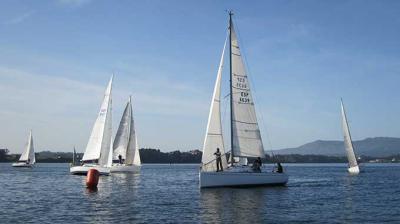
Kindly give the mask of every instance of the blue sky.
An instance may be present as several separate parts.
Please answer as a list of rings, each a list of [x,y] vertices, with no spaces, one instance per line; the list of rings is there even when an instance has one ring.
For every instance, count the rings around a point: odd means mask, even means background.
[[[246,59],[253,86],[266,149],[293,147],[318,139],[341,139],[340,114],[340,97],[343,97],[350,122],[353,139],[381,136],[400,137],[400,74],[400,17],[400,1],[188,1],[111,1],[71,0],[37,1],[5,1],[0,1],[0,91],[0,147],[7,147],[13,152],[21,152],[27,139],[29,129],[33,129],[36,150],[68,151],[75,145],[80,152],[84,150],[101,102],[102,95],[111,73],[115,73],[113,100],[113,118],[115,131],[129,94],[133,95],[134,110],[140,146],[160,148],[165,151],[201,148],[207,123],[208,111],[221,51],[226,34],[227,16],[226,9],[234,9],[241,47]]]

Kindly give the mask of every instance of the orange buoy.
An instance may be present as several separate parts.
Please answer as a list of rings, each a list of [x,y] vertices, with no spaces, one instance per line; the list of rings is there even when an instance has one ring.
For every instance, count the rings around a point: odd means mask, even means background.
[[[94,169],[89,169],[87,173],[86,182],[86,184],[87,188],[92,189],[93,189],[97,188],[99,177],[100,174],[98,170]]]

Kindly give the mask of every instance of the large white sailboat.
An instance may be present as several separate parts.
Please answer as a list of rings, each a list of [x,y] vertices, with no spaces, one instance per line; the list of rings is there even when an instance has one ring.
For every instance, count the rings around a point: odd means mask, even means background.
[[[247,158],[265,158],[264,149],[258,124],[253,100],[250,89],[249,81],[241,55],[237,39],[232,20],[232,14],[230,11],[229,28],[230,77],[230,115],[231,147],[230,154],[232,158],[230,166],[227,163],[222,130],[220,104],[221,100],[221,80],[226,40],[223,50],[217,75],[209,116],[207,129],[203,147],[202,164],[201,170],[199,176],[200,187],[246,186],[263,185],[285,185],[288,180],[288,175],[284,173],[261,171],[263,172],[254,172],[247,164]],[[223,172],[217,172],[216,158],[215,154],[217,147],[221,153]],[[238,163],[235,162],[238,157]]]
[[[354,151],[354,149],[350,132],[349,128],[346,114],[342,99],[341,100],[341,105],[342,125],[344,138],[344,142],[346,153],[348,160],[348,172],[352,174],[357,174],[360,172],[359,168]]]
[[[21,155],[18,161],[17,162],[12,164],[13,167],[33,167],[36,161],[35,156],[33,141],[32,131],[30,131],[29,137],[28,139],[27,146],[25,150]]]
[[[74,166],[70,168],[70,174],[85,175],[88,171],[88,170],[93,168],[98,170],[101,175],[108,175],[110,171],[111,159],[110,153],[112,153],[112,149],[111,145],[112,141],[112,99],[112,85],[113,77],[111,77],[105,92],[102,104],[97,118],[94,125],[84,154],[82,158],[83,165],[79,166]]]
[[[141,162],[140,157],[137,139],[132,110],[131,96],[128,101],[122,116],[116,136],[114,140],[113,147],[113,163],[110,169],[111,172],[136,172],[140,171]]]

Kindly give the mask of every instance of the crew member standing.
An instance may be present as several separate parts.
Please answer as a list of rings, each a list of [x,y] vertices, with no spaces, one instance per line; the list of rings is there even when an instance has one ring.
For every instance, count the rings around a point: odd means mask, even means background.
[[[222,160],[221,155],[221,153],[218,147],[217,150],[214,154],[216,156],[217,172],[222,171],[223,171]]]

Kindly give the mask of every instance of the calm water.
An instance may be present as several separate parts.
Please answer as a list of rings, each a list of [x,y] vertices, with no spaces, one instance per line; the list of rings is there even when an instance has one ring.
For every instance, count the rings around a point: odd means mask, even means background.
[[[207,223],[224,222],[247,223],[383,223],[400,223],[400,165],[392,164],[381,165],[369,164],[363,167],[364,172],[357,176],[348,176],[344,164],[314,165],[290,165],[286,167],[290,175],[288,187],[226,188],[199,190],[198,185],[198,165],[144,165],[140,174],[133,175],[117,174],[100,178],[98,192],[89,192],[85,187],[85,177],[69,175],[67,164],[39,164],[33,169],[13,169],[10,164],[0,164],[0,223],[119,223],[123,222],[134,223]]]

